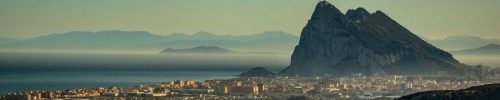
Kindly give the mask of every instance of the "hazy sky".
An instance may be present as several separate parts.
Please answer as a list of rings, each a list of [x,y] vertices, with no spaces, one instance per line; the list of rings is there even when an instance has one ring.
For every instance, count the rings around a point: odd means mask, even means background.
[[[115,29],[133,31],[148,31],[157,34],[165,35],[175,32],[187,33],[191,34],[198,31],[206,31],[221,34],[231,34],[235,35],[252,34],[267,31],[284,31],[298,35],[309,18],[315,5],[320,0],[0,0],[0,37],[19,38],[29,38],[37,36],[70,31],[98,31]],[[380,9],[418,35],[433,38],[437,38],[449,35],[462,35],[466,34],[488,38],[500,38],[500,5],[500,0],[332,0],[328,0],[344,12],[348,9],[353,9],[361,6],[372,12]]]

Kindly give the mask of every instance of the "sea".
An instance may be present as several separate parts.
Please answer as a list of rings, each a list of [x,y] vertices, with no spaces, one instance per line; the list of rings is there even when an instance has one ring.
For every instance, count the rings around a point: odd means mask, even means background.
[[[14,71],[10,70],[6,71],[0,71],[0,94],[14,93],[21,91],[41,91],[60,90],[82,88],[87,88],[110,87],[112,86],[125,87],[145,85],[177,80],[195,80],[199,81],[215,79],[227,79],[234,78],[238,74],[242,72],[238,71],[223,71],[201,70],[27,70],[22,70]]]
[[[156,53],[134,54],[124,53],[126,54],[104,53],[64,53],[57,52],[53,53],[11,52],[0,52],[0,95],[22,91],[41,91],[60,90],[80,88],[88,88],[109,87],[113,86],[122,87],[145,85],[177,80],[195,80],[199,81],[215,79],[230,79],[243,72],[254,67],[264,67],[274,72],[278,72],[289,64],[291,55],[260,54],[236,54],[214,55],[201,55],[197,54],[189,55],[161,55]],[[484,64],[490,66],[497,67],[500,65],[498,55],[492,56],[456,56],[458,60],[470,65]]]
[[[201,81],[215,79],[226,79],[235,78],[235,76],[254,67],[263,67],[270,68],[274,71],[278,71],[283,68],[288,64],[290,59],[288,55],[249,54],[219,54],[215,55],[207,54],[208,55],[196,54],[168,55],[153,53],[101,53],[45,52],[0,52],[0,95],[3,94],[24,91],[41,91],[60,90],[80,88],[92,88],[116,86],[121,87],[137,86],[141,85],[154,84],[168,81],[181,80],[196,80]]]

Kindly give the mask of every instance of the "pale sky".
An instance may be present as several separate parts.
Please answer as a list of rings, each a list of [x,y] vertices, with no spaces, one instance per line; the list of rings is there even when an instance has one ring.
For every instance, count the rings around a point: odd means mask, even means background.
[[[166,35],[174,32],[191,34],[200,31],[206,31],[226,35],[245,35],[258,33],[266,31],[283,31],[298,35],[309,18],[318,0],[0,0],[0,37],[24,39],[54,33],[61,33],[71,31],[90,31],[113,30],[140,31],[148,31],[155,34]],[[354,9],[361,6],[372,12],[381,10],[416,34],[430,38],[438,38],[450,35],[471,35],[486,38],[495,38],[500,39],[500,5],[500,0],[328,0],[344,12],[348,9]]]

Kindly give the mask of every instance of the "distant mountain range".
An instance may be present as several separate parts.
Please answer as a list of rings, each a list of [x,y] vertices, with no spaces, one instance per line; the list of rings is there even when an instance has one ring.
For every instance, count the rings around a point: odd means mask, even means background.
[[[178,53],[231,53],[232,51],[228,49],[223,48],[215,46],[199,46],[197,47],[181,49],[177,49],[169,48],[164,49],[161,53],[163,54]]]
[[[94,32],[75,31],[63,33],[56,33],[24,40],[19,40],[0,37],[0,48],[70,48],[79,49],[86,48],[90,49],[101,48],[109,49],[116,48],[134,48],[147,49],[152,48],[156,49],[171,48],[186,48],[205,45],[209,45],[225,47],[232,49],[244,49],[280,51],[292,51],[293,47],[298,43],[300,37],[287,33],[278,31],[272,32],[272,31],[260,33],[252,35],[237,36],[231,35],[217,35],[212,33],[201,31],[192,35],[188,35],[183,33],[175,33],[165,36],[157,35],[144,31],[131,31],[109,30]],[[477,48],[483,45],[492,44],[500,44],[500,40],[496,39],[488,39],[472,36],[449,36],[441,39],[430,39],[422,38],[427,42],[446,51],[454,51],[475,48]]]
[[[194,34],[195,35],[188,35],[181,33],[175,33],[165,36],[157,35],[142,31],[132,31],[106,30],[106,31],[94,32],[75,31],[63,33],[56,33],[24,40],[16,40],[4,38],[0,38],[0,48],[78,48],[76,49],[88,48],[92,49],[97,48],[137,48],[144,49],[153,48],[157,49],[170,48],[186,48],[207,45],[225,47],[233,49],[243,49],[245,50],[250,49],[263,50],[286,51],[290,51],[297,42],[299,37],[292,34],[278,31],[273,32],[269,31],[252,35],[235,36],[231,35],[217,35],[207,32],[202,31]]]
[[[0,37],[0,44],[1,44],[4,43],[2,44],[16,41],[18,40],[8,38]]]
[[[173,34],[166,36],[169,41],[153,43],[147,44],[137,45],[137,47],[142,48],[166,47],[181,48],[185,48],[204,45],[207,45],[223,47],[231,49],[257,50],[261,51],[262,50],[267,51],[265,50],[280,51],[291,51],[293,47],[298,41],[299,37],[288,33],[280,32],[268,32],[260,33],[252,35],[241,36],[221,35],[215,35],[210,33],[204,32],[199,32],[191,36],[183,34]]]
[[[426,41],[432,44],[437,47],[438,47],[446,51],[454,51],[467,49],[476,48],[489,44],[500,44],[500,40],[496,39],[486,39],[478,37],[472,36],[450,36],[440,39],[426,39]]]
[[[137,45],[157,42],[161,42],[164,37],[158,35],[154,35],[148,32],[142,31],[136,31],[132,32],[115,30],[110,30],[112,31],[106,30],[108,31],[93,32],[89,32],[75,31],[59,34],[56,33],[44,36],[36,37],[31,39],[25,40],[21,40],[8,44],[2,45],[2,47],[23,48],[121,48],[132,47]]]
[[[486,45],[482,47],[470,49],[460,50],[458,51],[454,51],[450,52],[453,54],[462,55],[500,55],[500,45],[498,44],[489,44],[487,45]]]

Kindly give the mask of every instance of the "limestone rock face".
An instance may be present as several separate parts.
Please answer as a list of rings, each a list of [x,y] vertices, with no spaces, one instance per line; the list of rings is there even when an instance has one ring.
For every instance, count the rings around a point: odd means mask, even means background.
[[[320,1],[317,5],[309,21],[302,31],[299,43],[295,48],[291,58],[291,64],[279,73],[286,75],[349,75],[355,73],[361,73],[370,75],[379,74],[432,74],[438,71],[445,71],[451,74],[464,74],[463,69],[465,69],[465,65],[461,64],[448,53],[427,43],[402,26],[382,12],[378,11],[371,13],[364,9],[360,8],[353,10],[348,10],[346,14],[342,13],[333,5],[325,1]]]

